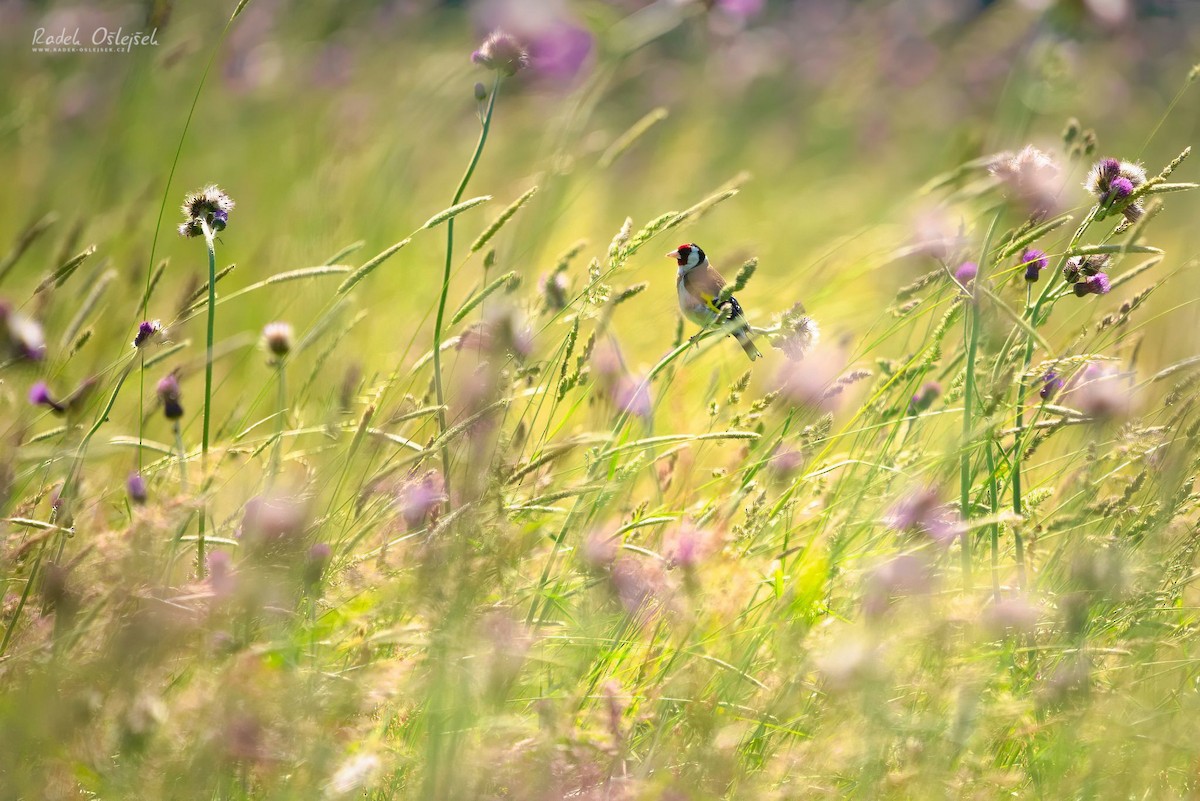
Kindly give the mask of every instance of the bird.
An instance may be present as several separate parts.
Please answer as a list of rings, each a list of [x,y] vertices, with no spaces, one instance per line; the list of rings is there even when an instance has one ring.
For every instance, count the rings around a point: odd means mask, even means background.
[[[677,281],[677,291],[680,307],[685,317],[697,325],[707,327],[719,322],[732,324],[731,335],[737,340],[752,362],[762,355],[754,343],[741,306],[732,295],[718,305],[718,299],[727,282],[711,265],[702,249],[694,243],[686,243],[665,255],[676,260],[678,266]]]

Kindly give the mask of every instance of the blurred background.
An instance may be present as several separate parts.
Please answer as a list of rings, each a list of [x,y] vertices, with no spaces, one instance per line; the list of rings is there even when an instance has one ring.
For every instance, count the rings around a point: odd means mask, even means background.
[[[701,244],[728,275],[749,255],[760,258],[759,271],[740,299],[756,325],[801,300],[830,336],[860,329],[879,315],[896,290],[929,265],[890,261],[892,253],[931,226],[931,203],[917,192],[929,178],[966,160],[1033,142],[1058,155],[1060,134],[1070,116],[1096,132],[1098,153],[1162,165],[1197,137],[1197,106],[1187,97],[1164,118],[1196,57],[1200,4],[1183,0],[935,0],[880,2],[731,0],[634,2],[523,1],[290,3],[252,0],[213,54],[233,4],[154,3],[0,3],[0,135],[5,182],[0,242],[12,242],[31,221],[56,211],[56,236],[44,237],[5,284],[31,286],[73,245],[98,244],[87,270],[113,270],[133,305],[145,280],[164,186],[205,64],[214,57],[170,190],[155,257],[172,260],[164,286],[181,292],[201,279],[203,250],[174,235],[178,203],[188,190],[217,181],[238,203],[236,222],[221,239],[220,261],[237,264],[225,291],[286,269],[314,266],[353,241],[366,240],[359,258],[379,251],[446,206],[478,132],[472,86],[489,75],[469,61],[483,34],[500,25],[531,41],[533,67],[505,86],[489,146],[469,193],[495,195],[492,207],[460,221],[464,239],[474,236],[500,208],[536,183],[542,189],[498,242],[495,274],[513,269],[533,283],[578,239],[591,243],[569,276],[577,286],[588,256],[602,252],[627,215],[637,227],[663,212],[685,208],[735,179],[743,189],[737,198],[677,234]],[[391,368],[436,297],[442,245],[429,235],[375,277],[354,341],[373,355],[367,371]],[[624,281],[651,283],[617,331],[638,360],[652,364],[665,350],[675,326],[674,267],[655,249],[643,252]],[[157,30],[157,44],[122,53],[34,53],[29,45],[36,29],[98,29]],[[306,282],[262,309],[255,301],[228,304],[221,314],[231,328],[255,331],[268,319],[287,317],[300,325],[325,303],[330,283]],[[1172,270],[1195,254],[1187,203],[1175,203],[1161,218]],[[660,108],[663,117],[610,165],[602,155],[638,120]],[[484,276],[479,255],[461,265],[450,302],[465,298]],[[1157,343],[1166,359],[1192,352],[1195,344],[1173,336]],[[125,316],[113,316],[114,331],[97,331],[90,348],[127,336]],[[1170,314],[1175,331],[1195,330],[1196,309]],[[1085,193],[1071,189],[1066,204],[1083,209]],[[1175,286],[1190,296],[1199,284],[1190,275]],[[1068,185],[1081,183],[1085,165],[1074,162]],[[1060,315],[1053,324],[1068,330],[1079,322]],[[1162,312],[1174,304],[1162,296],[1150,300]]]

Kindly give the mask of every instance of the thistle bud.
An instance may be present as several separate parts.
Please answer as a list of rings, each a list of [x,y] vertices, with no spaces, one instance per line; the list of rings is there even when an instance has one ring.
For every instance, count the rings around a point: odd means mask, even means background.
[[[148,497],[146,481],[139,472],[134,472],[129,475],[126,485],[128,495],[130,500],[137,505],[141,505],[145,503]]]
[[[157,395],[163,406],[165,417],[169,420],[177,420],[183,416],[183,409],[180,403],[180,390],[176,373],[171,373],[159,381],[157,387]]]
[[[474,86],[474,96],[477,102],[482,102],[486,99],[487,93],[486,89],[483,83],[477,81]]]

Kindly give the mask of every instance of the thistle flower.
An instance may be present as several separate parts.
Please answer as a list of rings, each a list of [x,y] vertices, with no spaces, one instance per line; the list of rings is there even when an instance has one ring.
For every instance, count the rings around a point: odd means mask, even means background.
[[[227,226],[229,212],[236,206],[233,200],[214,183],[187,196],[181,208],[185,221],[178,226],[179,235],[187,237],[195,237],[203,234],[202,222],[206,222],[213,231],[221,231]]]
[[[1074,284],[1073,288],[1076,296],[1081,297],[1090,294],[1103,295],[1108,293],[1112,287],[1108,276],[1105,273],[1101,272],[1094,275],[1087,276],[1084,280]]]
[[[954,276],[960,285],[967,286],[975,279],[978,273],[978,265],[974,262],[964,262],[955,270]]]
[[[139,324],[138,330],[132,343],[134,348],[140,348],[150,340],[154,336],[163,331],[161,321],[156,319],[151,321],[144,321]]]
[[[263,330],[263,343],[267,350],[278,359],[282,359],[291,351],[293,344],[293,329],[291,325],[285,322],[276,321],[266,325]]]
[[[899,531],[910,531],[924,533],[941,545],[948,545],[958,534],[957,528],[948,517],[938,494],[934,489],[927,487],[915,491],[900,499],[888,513],[886,520],[889,527]]]
[[[1138,164],[1107,158],[1094,164],[1083,186],[1096,198],[1098,206],[1104,209],[1110,208],[1115,204],[1124,202],[1138,187],[1146,183],[1147,178],[1144,168]],[[1137,221],[1145,211],[1139,200],[1125,205],[1120,211],[1129,221]]]
[[[412,478],[397,491],[396,504],[408,530],[415,530],[431,526],[437,522],[440,506],[448,499],[444,487],[444,482],[439,472],[435,470],[430,470],[421,476]]]
[[[1134,399],[1129,388],[1121,379],[1121,375],[1114,365],[1092,362],[1083,370],[1068,396],[1072,404],[1091,418],[1098,420],[1107,420],[1126,417],[1131,413]]]
[[[46,352],[45,338],[41,325],[32,319],[13,309],[5,302],[0,302],[0,321],[3,325],[0,334],[5,349],[13,358],[31,361],[40,361],[44,359]]]
[[[148,497],[146,481],[139,472],[134,472],[129,475],[126,484],[127,494],[132,502],[137,505],[141,505],[145,503]]]
[[[1048,258],[1043,251],[1035,249],[1026,249],[1022,254],[1020,258],[1020,264],[1025,266],[1025,280],[1031,282],[1036,282],[1041,271],[1047,268],[1048,264]]]
[[[528,52],[515,37],[498,29],[489,35],[471,57],[472,62],[510,77],[528,66],[529,62]]]
[[[915,414],[926,410],[942,395],[942,387],[937,381],[929,381],[922,385],[918,392],[913,395],[910,401],[909,408],[909,414]]]
[[[988,168],[990,173],[1000,180],[1010,198],[1024,205],[1032,217],[1042,217],[1053,211],[1058,204],[1059,168],[1050,156],[1032,145],[1028,145],[1016,154],[1010,152],[1002,153],[994,158]]]
[[[54,400],[50,393],[47,383],[42,380],[38,380],[31,388],[28,395],[29,402],[35,406],[47,406],[54,414],[62,414],[66,409],[65,405]]]
[[[331,546],[326,543],[320,542],[311,546],[307,555],[304,567],[304,582],[309,585],[317,585],[321,580],[330,562],[332,554]]]
[[[1043,385],[1039,392],[1039,396],[1046,401],[1052,400],[1057,393],[1064,387],[1064,381],[1056,371],[1048,371],[1042,378]]]
[[[783,351],[788,358],[794,361],[799,361],[816,345],[820,337],[819,327],[815,320],[807,315],[802,304],[797,303],[783,314],[778,327],[780,333],[771,337],[770,341],[772,346]]]
[[[176,373],[170,373],[159,381],[156,389],[158,397],[163,406],[165,417],[169,420],[177,420],[183,416],[183,409],[180,403],[180,389]]]

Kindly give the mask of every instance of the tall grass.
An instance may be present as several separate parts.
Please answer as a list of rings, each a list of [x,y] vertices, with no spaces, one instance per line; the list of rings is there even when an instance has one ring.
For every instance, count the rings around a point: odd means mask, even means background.
[[[680,159],[652,142],[677,117],[686,143],[698,113],[622,113],[621,67],[708,18],[657,3],[614,26],[594,74],[565,99],[535,77],[515,79],[504,123],[491,131],[495,160],[482,161],[500,80],[471,122],[465,70],[444,97],[443,139],[478,143],[446,209],[458,148],[419,149],[420,165],[403,164],[404,134],[372,151],[378,169],[442,177],[376,215],[331,222],[341,241],[293,263],[291,224],[268,198],[313,200],[299,180],[284,193],[252,173],[241,176],[236,234],[221,246],[249,268],[220,270],[206,221],[207,274],[185,257],[145,275],[140,305],[117,312],[106,271],[146,233],[93,223],[87,251],[44,212],[15,234],[0,267],[4,309],[0,681],[0,798],[200,798],[1174,798],[1196,793],[1198,651],[1195,644],[1197,373],[1186,218],[1194,209],[1188,152],[1145,164],[1149,176],[1127,193],[1088,194],[1079,184],[1108,151],[1077,125],[1045,153],[1054,175],[1007,170],[1031,136],[1007,135],[1008,155],[973,150],[938,177],[912,176],[897,208],[926,208],[936,231],[885,228],[862,199],[862,232],[838,241],[812,232],[805,252],[773,249],[769,215],[804,211],[788,182],[673,169]],[[697,239],[733,280],[767,357],[750,368],[726,329],[689,330],[674,314],[674,270],[659,253]],[[179,376],[185,417],[165,419],[152,393],[124,388],[133,373]],[[653,208],[636,196],[650,175],[672,177],[671,203]],[[128,332],[158,313],[168,333],[131,353]],[[492,195],[463,200],[470,181],[512,203],[486,220],[470,213]],[[180,171],[199,174],[204,155],[176,141]],[[131,460],[149,485],[144,501],[121,481]],[[255,348],[263,324],[286,319],[277,343]],[[851,190],[838,181],[814,185],[815,204]],[[529,132],[547,129],[548,156],[526,147]],[[549,101],[567,109],[548,126],[534,104]],[[45,357],[29,349],[33,320],[44,329]],[[296,141],[254,141],[252,150],[303,148]],[[614,200],[611,216],[589,203],[599,188]],[[455,228],[475,242],[456,262]],[[367,173],[354,175],[355,191],[373,192]],[[26,397],[39,378],[50,396]],[[354,255],[377,239],[377,256]]]

